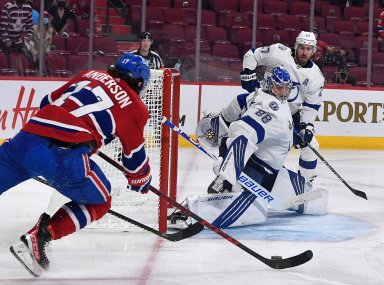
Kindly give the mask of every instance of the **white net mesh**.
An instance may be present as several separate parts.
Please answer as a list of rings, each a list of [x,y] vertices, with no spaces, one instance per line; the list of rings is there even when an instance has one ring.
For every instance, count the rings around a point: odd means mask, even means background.
[[[102,169],[112,184],[112,209],[120,213],[140,222],[156,228],[158,224],[159,198],[154,193],[142,194],[131,191],[126,188],[127,181],[124,175],[114,167],[97,156],[92,157]],[[150,161],[152,176],[152,180],[151,185],[158,189],[161,172],[160,157],[161,159],[161,145],[162,141],[161,132],[161,127],[163,96],[163,71],[151,70],[151,75],[150,84],[146,95],[143,99],[149,110],[150,114],[150,118],[145,128],[146,150]],[[106,216],[89,226],[92,228],[104,228],[127,229],[132,230],[138,228],[111,215],[107,214]],[[116,139],[109,144],[101,149],[102,152],[116,161],[121,161],[121,146],[119,140]]]

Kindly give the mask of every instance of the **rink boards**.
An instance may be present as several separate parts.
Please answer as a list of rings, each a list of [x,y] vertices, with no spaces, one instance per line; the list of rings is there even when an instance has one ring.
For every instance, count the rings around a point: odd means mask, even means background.
[[[353,88],[343,89],[337,88],[333,85],[325,88],[322,94],[323,102],[318,114],[316,125],[316,135],[322,148],[349,148],[372,149],[384,149],[384,89],[373,88],[369,89],[363,88]],[[23,126],[38,109],[39,103],[44,95],[56,89],[66,82],[66,79],[24,79],[13,78],[5,79],[0,79],[2,86],[0,109],[0,120],[1,132],[0,139],[11,137]],[[180,113],[180,128],[190,135],[194,134],[195,126],[203,111],[214,112],[219,111],[238,95],[245,92],[239,85],[230,85],[207,83],[182,83],[181,88]],[[191,146],[181,138],[178,143],[182,146]]]

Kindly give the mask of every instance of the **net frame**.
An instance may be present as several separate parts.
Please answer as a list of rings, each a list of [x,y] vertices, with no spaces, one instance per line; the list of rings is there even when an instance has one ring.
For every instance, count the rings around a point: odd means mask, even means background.
[[[178,127],[179,121],[180,91],[180,73],[172,68],[163,70],[151,70],[151,77],[146,95],[142,99],[149,109],[150,117],[144,130],[145,146],[151,167],[152,179],[151,185],[176,201],[177,191],[177,170],[178,148],[178,135],[160,122],[164,115]],[[165,200],[152,193],[142,194],[127,189],[127,180],[123,173],[113,166],[96,155],[90,158],[97,163],[111,183],[112,187],[112,209],[130,218],[155,228],[162,232],[167,232],[167,217],[168,209],[173,207]],[[143,230],[135,226],[119,219],[113,215],[107,214],[102,218],[87,226],[88,229],[99,229],[125,231]],[[121,164],[121,144],[117,138],[99,150]],[[70,200],[54,190],[47,211],[51,216],[65,203]],[[157,96],[161,94],[161,99]]]

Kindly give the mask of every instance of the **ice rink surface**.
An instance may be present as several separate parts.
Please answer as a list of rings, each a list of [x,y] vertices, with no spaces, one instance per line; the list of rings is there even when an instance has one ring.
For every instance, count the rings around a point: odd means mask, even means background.
[[[314,183],[329,190],[329,214],[322,216],[300,216],[290,213],[272,214],[266,224],[256,226],[226,230],[226,232],[256,252],[268,258],[273,255],[292,256],[309,249],[314,253],[313,259],[302,266],[281,270],[271,269],[239,248],[215,234],[207,230],[192,238],[173,243],[146,232],[128,232],[124,233],[89,230],[82,231],[64,239],[53,242],[47,251],[52,267],[39,278],[33,278],[9,252],[9,246],[34,225],[39,215],[45,210],[49,200],[51,189],[34,181],[25,182],[0,197],[0,284],[142,284],[271,284],[296,284],[333,284],[384,285],[384,151],[336,150],[320,150],[324,157],[352,187],[367,192],[368,201],[356,196],[319,160],[319,176]],[[196,149],[181,149],[179,157],[178,192],[179,202],[187,195],[205,192],[213,177],[210,159]],[[286,166],[295,168],[298,155],[297,151],[291,151]]]

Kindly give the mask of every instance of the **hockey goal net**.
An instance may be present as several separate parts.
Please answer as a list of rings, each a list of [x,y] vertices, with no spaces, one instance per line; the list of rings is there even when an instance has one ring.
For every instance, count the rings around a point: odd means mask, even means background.
[[[178,125],[179,115],[180,79],[180,73],[167,69],[164,70],[151,70],[151,75],[150,84],[146,95],[143,99],[150,113],[150,118],[145,128],[144,134],[146,142],[146,150],[151,165],[152,179],[151,185],[175,199],[176,198],[178,142],[177,134],[171,133],[170,129],[161,123],[163,115]],[[110,180],[112,185],[112,205],[111,209],[140,222],[159,229],[161,231],[165,232],[167,228],[167,214],[168,204],[165,200],[150,192],[146,194],[142,194],[127,190],[127,180],[121,172],[111,165],[98,157],[94,157],[95,160]],[[136,227],[109,214],[91,226],[94,228],[110,228],[123,229]],[[116,161],[121,162],[121,146],[119,141],[117,139],[101,149],[102,152],[112,158]]]
[[[150,117],[145,128],[144,134],[146,142],[146,151],[151,165],[152,179],[151,185],[176,200],[178,141],[177,135],[161,123],[163,115],[169,118],[174,124],[178,125],[179,115],[180,81],[180,73],[170,69],[164,70],[151,70],[151,75],[150,84],[146,95],[143,99],[150,113]],[[113,166],[96,155],[91,157],[101,168],[110,181],[112,186],[112,204],[111,209],[132,219],[157,229],[163,232],[167,231],[167,209],[172,205],[168,205],[167,201],[150,192],[146,194],[141,194],[127,189],[127,180],[123,173]],[[106,229],[127,230],[132,231],[139,228],[115,217],[110,214],[106,214],[103,218],[87,226],[87,228],[98,229]],[[117,138],[112,142],[100,149],[100,151],[121,164],[121,144]],[[55,190],[55,198],[51,198],[51,204],[56,203],[59,208],[64,203],[59,203],[58,194]]]

